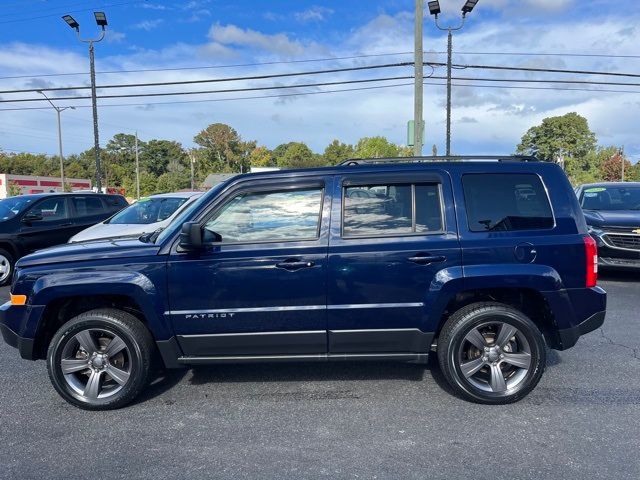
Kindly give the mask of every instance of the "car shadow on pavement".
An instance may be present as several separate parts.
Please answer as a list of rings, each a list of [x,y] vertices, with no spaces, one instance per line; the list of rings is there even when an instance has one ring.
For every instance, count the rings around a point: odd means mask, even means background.
[[[368,362],[313,363],[309,363],[273,364],[226,365],[193,368],[190,383],[197,385],[224,382],[281,382],[326,381],[373,380],[392,379],[400,379],[412,381],[422,381],[424,377],[425,365],[415,364]]]
[[[132,405],[145,402],[160,396],[174,387],[183,379],[188,372],[188,369],[171,369],[157,372],[158,373],[154,379],[150,384],[132,403]]]

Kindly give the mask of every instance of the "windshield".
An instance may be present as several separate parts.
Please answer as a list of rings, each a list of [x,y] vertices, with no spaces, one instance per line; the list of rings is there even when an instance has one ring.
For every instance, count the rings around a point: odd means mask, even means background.
[[[163,197],[161,198],[142,198],[137,202],[121,211],[106,222],[110,224],[150,224],[162,221],[168,218],[181,206],[188,201],[188,198],[179,198]]]
[[[581,199],[581,205],[583,209],[590,210],[606,210],[610,211],[631,210],[640,210],[640,186],[604,186],[600,187],[590,187],[584,190]]]
[[[8,220],[14,217],[22,211],[26,209],[26,207],[32,204],[34,200],[31,198],[18,197],[11,197],[6,199],[0,200],[0,221]]]

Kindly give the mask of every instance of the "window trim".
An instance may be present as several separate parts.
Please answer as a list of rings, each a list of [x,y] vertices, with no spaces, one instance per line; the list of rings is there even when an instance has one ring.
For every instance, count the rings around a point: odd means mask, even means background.
[[[293,188],[283,188],[283,185],[273,185],[273,188],[268,188],[265,184],[265,189],[257,188],[242,190],[234,192],[221,203],[210,211],[201,221],[201,229],[204,229],[209,220],[239,195],[243,195],[261,193],[285,193],[308,190],[319,189],[321,196],[315,237],[304,237],[292,239],[259,240],[251,241],[230,241],[212,242],[208,244],[216,247],[228,245],[253,245],[306,242],[316,242],[320,239],[326,194],[326,189],[324,184],[319,182],[315,185],[310,184],[308,185],[297,186]]]
[[[554,230],[557,226],[557,221],[553,204],[551,200],[547,186],[542,177],[539,173],[529,172],[467,172],[461,175],[460,180],[464,202],[464,213],[466,218],[467,230],[470,234],[490,234],[501,233],[503,234],[523,232],[548,232]],[[547,202],[551,213],[552,221],[552,226],[547,228],[534,228],[513,230],[501,231],[495,231],[483,230],[477,231],[471,229],[469,212],[467,208],[467,199],[464,187],[464,177],[473,175],[531,175],[537,177],[541,184],[545,193]]]
[[[358,239],[379,238],[414,237],[440,235],[446,233],[446,223],[442,183],[439,179],[420,181],[420,182],[396,180],[385,182],[384,177],[380,177],[379,185],[383,184],[387,186],[394,185],[407,185],[411,186],[412,232],[405,233],[373,234],[365,234],[353,235],[345,234],[344,229],[345,207],[346,189],[361,186],[371,185],[371,182],[363,184],[346,184],[343,182],[341,186],[341,204],[340,227],[340,238],[344,240]],[[420,232],[416,232],[416,200],[415,189],[416,185],[436,185],[438,193],[440,205],[440,229],[436,231]]]

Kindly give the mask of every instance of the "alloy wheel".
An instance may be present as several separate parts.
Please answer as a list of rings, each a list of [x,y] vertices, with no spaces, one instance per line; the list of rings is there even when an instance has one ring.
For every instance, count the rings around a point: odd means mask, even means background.
[[[125,386],[131,377],[132,361],[131,352],[121,337],[112,332],[102,329],[93,328],[83,330],[74,335],[66,344],[63,349],[60,362],[60,367],[67,385],[78,395],[89,401],[106,398],[116,394]]]
[[[473,386],[483,391],[494,394],[503,395],[513,392],[523,385],[532,363],[531,349],[529,343],[523,333],[511,324],[499,321],[492,321],[483,323],[471,329],[465,336],[458,349],[458,364],[463,377]]]
[[[0,254],[0,283],[5,281],[9,276],[11,273],[11,264],[9,259],[4,255]]]

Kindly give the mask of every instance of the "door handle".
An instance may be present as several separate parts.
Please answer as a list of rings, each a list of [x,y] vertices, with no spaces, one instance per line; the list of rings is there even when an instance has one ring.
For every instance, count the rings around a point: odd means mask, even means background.
[[[409,257],[408,260],[414,263],[422,265],[428,265],[434,263],[440,263],[445,261],[446,257],[442,255],[419,255],[417,256]]]
[[[284,261],[277,263],[275,267],[291,271],[299,270],[299,269],[312,267],[316,264],[312,261],[307,261],[295,259],[288,259]]]

